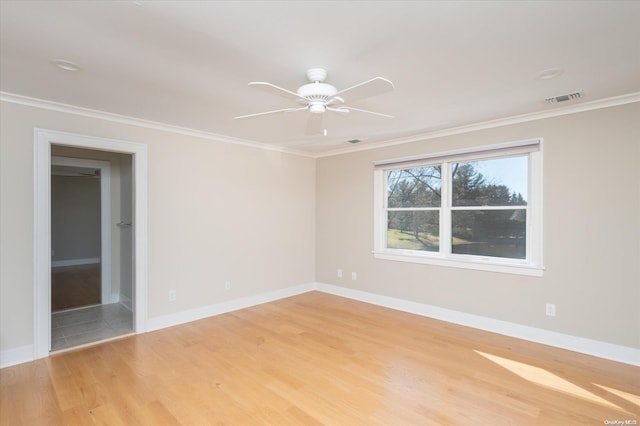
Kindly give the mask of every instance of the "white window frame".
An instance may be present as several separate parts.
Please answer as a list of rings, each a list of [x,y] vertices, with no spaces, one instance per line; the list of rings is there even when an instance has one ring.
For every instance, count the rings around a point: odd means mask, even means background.
[[[533,276],[542,276],[544,270],[542,256],[542,137],[522,141],[409,157],[378,161],[374,163],[374,257],[378,259],[434,265]],[[450,163],[486,160],[517,155],[528,155],[528,189],[526,211],[527,222],[526,227],[526,259],[513,259],[451,253],[451,212],[459,208],[452,208],[452,204],[448,177],[450,173],[449,167]],[[387,219],[386,214],[387,192],[387,170],[433,165],[442,165],[442,175],[447,177],[442,186],[442,205],[440,209],[440,252],[435,252],[387,248]],[[474,206],[473,209],[494,209],[494,207]]]

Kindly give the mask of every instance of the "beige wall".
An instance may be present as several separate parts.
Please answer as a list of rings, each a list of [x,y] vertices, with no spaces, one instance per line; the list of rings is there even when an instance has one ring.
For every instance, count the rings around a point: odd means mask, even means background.
[[[0,106],[0,307],[0,351],[31,345],[33,341],[33,143],[35,127],[148,144],[148,243],[149,317],[154,317],[310,282],[314,279],[315,221],[315,160],[308,158],[197,138],[3,102]],[[168,302],[168,290],[177,290],[177,301]],[[225,280],[233,282],[230,290],[223,289]]]
[[[2,102],[0,115],[0,351],[33,344],[33,128],[37,127],[144,143],[148,145],[149,174],[149,314],[151,318],[313,281],[328,283],[640,349],[640,123],[640,103],[610,108],[408,144],[317,159],[312,159],[202,139]],[[377,260],[373,259],[373,161],[377,160],[533,138],[544,137],[544,276],[540,278]],[[558,315],[554,318],[544,316],[544,303],[557,303]],[[168,302],[168,290],[177,290],[177,301]],[[232,282],[232,290],[223,290],[226,279]],[[345,271],[342,279],[335,277],[338,267]],[[358,273],[357,281],[350,280],[352,270]]]
[[[64,176],[52,175],[51,180],[51,233],[52,261],[100,258],[101,254],[100,217],[100,179],[72,176]]]
[[[125,299],[125,304],[133,300],[133,289],[132,291],[134,269],[133,268],[134,250],[133,227],[118,227],[120,236],[121,246],[119,255],[120,265],[120,293]],[[120,209],[117,222],[133,224],[133,166],[133,159],[132,155],[122,154],[121,163]]]
[[[640,107],[638,103],[629,105],[581,113],[402,145],[319,159],[317,163],[317,219],[316,277],[317,281],[436,306],[463,312],[640,349]],[[373,259],[373,161],[526,139],[544,137],[543,165],[544,277],[532,277]],[[545,317],[545,305],[548,301],[557,305],[557,317]],[[337,268],[344,269],[343,278],[337,278]],[[351,271],[357,272],[357,281],[351,281]]]

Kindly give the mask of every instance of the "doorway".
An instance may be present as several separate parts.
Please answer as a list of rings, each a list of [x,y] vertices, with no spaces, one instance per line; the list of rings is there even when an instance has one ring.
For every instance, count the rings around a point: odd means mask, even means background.
[[[138,333],[146,331],[147,303],[147,176],[147,154],[146,145],[135,143],[40,129],[35,129],[35,150],[34,249],[34,355],[35,359],[47,356],[52,349],[52,328],[68,320],[52,319],[51,292],[52,243],[51,170],[56,161],[50,154],[59,149],[80,149],[116,155],[126,154],[122,158],[129,158],[128,172],[122,174],[131,181],[130,191],[129,216],[124,215],[125,211],[117,211],[107,223],[110,232],[102,232],[102,236],[111,234],[130,241],[130,248],[120,251],[117,258],[111,260],[120,267],[119,271],[106,280],[115,268],[101,268],[101,293],[100,304],[79,308],[85,310],[85,317],[100,314],[103,322],[109,325],[115,314],[106,307],[115,307],[132,311],[128,330]],[[106,254],[113,252],[105,247],[105,238],[101,238],[100,261],[101,267]],[[95,341],[111,337],[102,332],[94,333]],[[94,320],[92,324],[83,326],[85,331],[96,326],[100,320]],[[129,265],[122,261],[120,256],[129,256]],[[89,169],[99,170],[101,175],[104,169],[90,165]],[[79,317],[80,311],[66,310]],[[122,284],[129,276],[128,289]],[[77,340],[75,344],[84,344]]]
[[[132,238],[121,238],[121,234],[131,234],[132,202],[131,155],[52,145],[51,174],[51,349],[55,351],[131,333],[133,329],[133,308],[131,302],[132,279],[130,265],[128,275],[120,273],[121,263],[132,265],[132,258],[126,259],[121,253],[132,255]],[[126,222],[128,226],[115,227],[110,219],[120,217],[120,224]]]

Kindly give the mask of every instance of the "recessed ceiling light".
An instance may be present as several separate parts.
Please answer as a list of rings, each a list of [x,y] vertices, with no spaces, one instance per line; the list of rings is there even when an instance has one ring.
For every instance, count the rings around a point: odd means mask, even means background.
[[[52,60],[53,65],[63,70],[73,72],[77,72],[81,70],[80,66],[72,62],[65,60],[59,59],[55,59],[57,60]]]
[[[538,78],[542,80],[546,80],[551,79],[558,77],[563,74],[564,70],[565,69],[557,68],[550,68],[552,69],[547,69],[542,71],[538,74]]]

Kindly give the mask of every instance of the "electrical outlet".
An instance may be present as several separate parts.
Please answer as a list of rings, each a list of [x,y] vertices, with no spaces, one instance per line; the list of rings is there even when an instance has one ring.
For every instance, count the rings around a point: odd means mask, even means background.
[[[170,290],[168,293],[168,298],[169,302],[175,302],[176,300],[176,291],[174,290]]]
[[[546,315],[549,316],[555,317],[556,315],[556,305],[552,303],[547,303],[546,306]]]
[[[357,280],[357,274],[356,272],[352,272],[351,277],[353,281]]]
[[[338,269],[337,272],[337,276],[338,278],[342,278],[343,277],[343,273],[342,269]]]
[[[230,290],[231,286],[231,282],[229,281],[225,281],[225,290]]]

